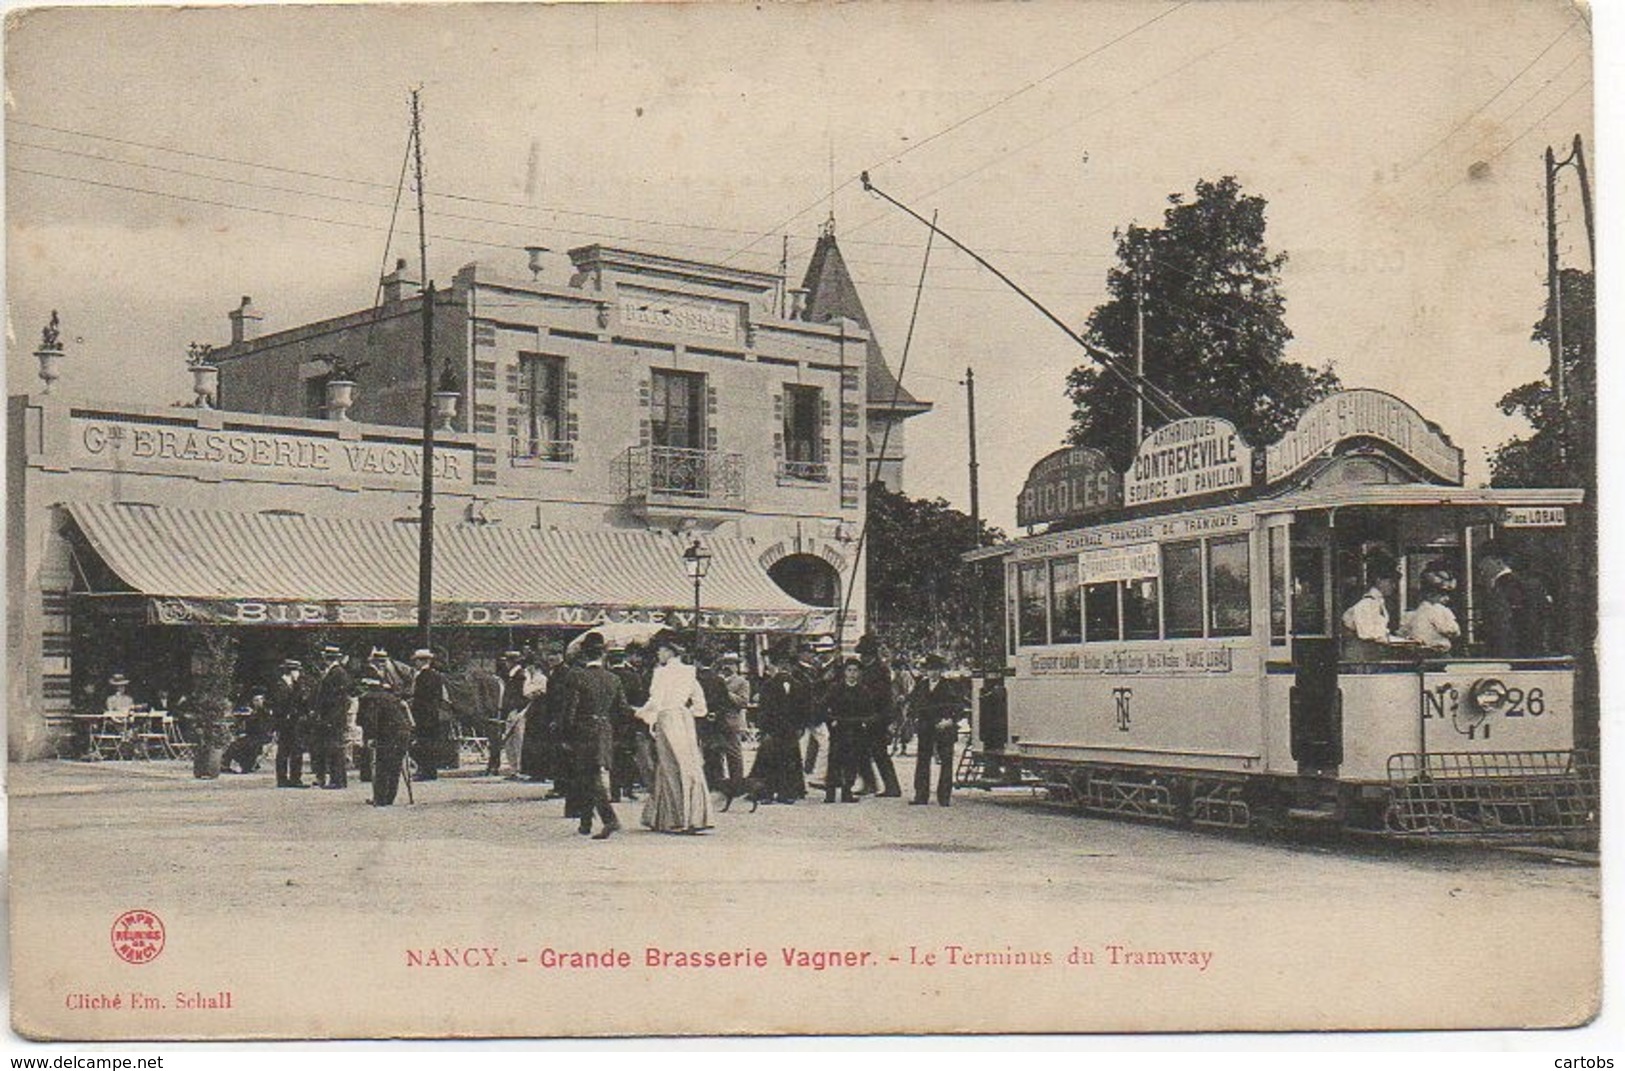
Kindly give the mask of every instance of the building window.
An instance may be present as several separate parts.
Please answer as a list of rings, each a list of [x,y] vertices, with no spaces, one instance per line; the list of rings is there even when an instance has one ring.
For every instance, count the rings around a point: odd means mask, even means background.
[[[674,449],[703,450],[706,444],[705,378],[703,374],[653,370],[651,384],[651,441],[656,446]]]
[[[1076,558],[1053,560],[1050,564],[1051,643],[1082,643],[1083,635],[1078,562]]]
[[[787,385],[784,389],[783,416],[783,459],[781,473],[786,478],[823,482],[829,479],[828,459],[822,453],[822,389],[810,386]]]
[[[325,419],[327,415],[326,387],[332,376],[330,372],[308,378],[304,382],[304,416],[311,419]]]
[[[1237,636],[1249,634],[1251,628],[1251,602],[1249,576],[1249,537],[1240,537],[1210,540],[1208,546],[1209,634],[1213,636]]]
[[[1199,540],[1181,543],[1170,543],[1162,546],[1162,576],[1165,581],[1165,637],[1170,638],[1190,638],[1203,636],[1203,611],[1202,548]]]
[[[533,353],[520,353],[520,399],[522,414],[520,433],[513,444],[512,454],[516,458],[549,461],[573,461],[573,444],[568,441],[565,396],[565,358]]]
[[[1023,646],[1041,645],[1047,643],[1046,568],[1043,561],[1021,565],[1018,574],[1019,591],[1018,626],[1019,643]]]
[[[1125,639],[1158,639],[1160,634],[1159,582],[1157,578],[1137,578],[1123,582],[1122,604],[1123,608],[1123,631]]]

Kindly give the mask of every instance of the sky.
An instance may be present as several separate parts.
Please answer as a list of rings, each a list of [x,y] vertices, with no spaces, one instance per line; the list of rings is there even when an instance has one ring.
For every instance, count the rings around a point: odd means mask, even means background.
[[[787,233],[790,273],[798,282],[820,225],[830,216],[894,370],[903,360],[926,229],[861,190],[858,172],[972,246],[1075,326],[1103,299],[1115,227],[1159,223],[1169,195],[1230,173],[1268,204],[1268,244],[1290,256],[1282,277],[1293,361],[1335,365],[1346,386],[1384,388],[1409,400],[1466,451],[1469,483],[1487,479],[1486,451],[1523,429],[1494,408],[1504,391],[1545,374],[1546,351],[1528,339],[1545,299],[1544,150],[1583,135],[1593,176],[1591,16],[1567,3],[1538,0],[948,2],[167,9],[63,8],[11,14],[5,41],[8,375],[11,392],[37,387],[31,351],[52,308],[60,311],[69,355],[62,389],[74,396],[165,403],[187,397],[186,344],[228,341],[226,312],[251,294],[270,331],[371,305],[381,265],[417,252],[409,196],[386,244],[407,138],[409,88],[422,86],[430,274],[441,283],[471,259],[524,274],[527,244],[562,250],[597,241],[776,271]],[[936,410],[909,423],[908,492],[967,505],[965,368],[976,370],[983,513],[1013,531],[1015,498],[1030,466],[1060,443],[1069,423],[1064,376],[1085,358],[1067,338],[985,271],[939,242],[933,250],[903,380]],[[1591,266],[1573,168],[1559,186],[1560,251],[1566,267]]]

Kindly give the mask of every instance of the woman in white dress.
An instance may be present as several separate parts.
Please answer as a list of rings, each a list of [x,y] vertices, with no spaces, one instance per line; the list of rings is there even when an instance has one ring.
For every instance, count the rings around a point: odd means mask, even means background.
[[[707,706],[693,666],[678,660],[678,648],[670,634],[660,634],[654,641],[658,661],[652,676],[648,702],[635,713],[652,728],[656,754],[655,783],[641,815],[642,824],[655,831],[695,833],[712,827],[710,793],[703,774],[703,760],[694,721],[707,715]]]

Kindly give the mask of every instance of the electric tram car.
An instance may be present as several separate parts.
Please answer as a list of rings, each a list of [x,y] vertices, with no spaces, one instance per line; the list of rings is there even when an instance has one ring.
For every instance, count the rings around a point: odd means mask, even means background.
[[[1578,591],[1592,591],[1591,579],[1570,576],[1581,491],[1463,487],[1461,450],[1405,402],[1383,392],[1354,389],[1321,400],[1277,443],[1255,453],[1225,420],[1193,417],[1160,428],[1144,439],[1129,471],[1118,475],[1096,450],[1067,448],[1038,463],[1023,490],[1018,523],[1049,529],[973,555],[1002,558],[1006,585],[1006,665],[1000,702],[977,704],[982,764],[1038,780],[1086,810],[1216,827],[1271,828],[1301,822],[1403,836],[1589,834],[1596,821],[1596,766],[1575,745],[1575,652]],[[1460,634],[1427,645],[1402,633],[1427,591],[1454,619]],[[1374,635],[1356,635],[1361,616],[1379,622]],[[1519,582],[1513,606],[1504,595],[1509,576]]]

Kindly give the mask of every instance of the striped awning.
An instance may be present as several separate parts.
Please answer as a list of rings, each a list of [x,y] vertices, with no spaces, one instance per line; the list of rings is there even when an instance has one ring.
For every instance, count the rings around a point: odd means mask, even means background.
[[[275,512],[247,513],[171,508],[132,503],[74,504],[67,507],[91,548],[129,590],[150,598],[152,618],[159,623],[212,622],[247,625],[406,625],[415,622],[419,543],[417,524]],[[433,620],[443,625],[590,626],[609,621],[648,621],[692,628],[694,591],[682,560],[687,541],[672,533],[637,530],[570,531],[498,526],[453,525],[436,527]],[[701,586],[702,628],[727,631],[832,631],[834,612],[798,602],[774,583],[758,560],[763,550],[751,538],[707,538],[703,543],[713,558]]]

